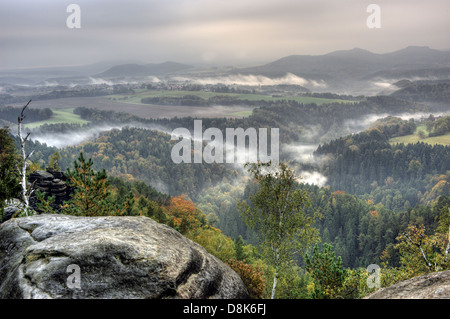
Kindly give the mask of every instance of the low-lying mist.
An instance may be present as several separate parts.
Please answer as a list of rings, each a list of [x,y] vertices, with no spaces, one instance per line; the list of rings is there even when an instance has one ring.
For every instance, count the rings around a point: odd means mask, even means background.
[[[369,90],[374,94],[384,95],[388,95],[397,91],[401,89],[401,84],[400,86],[394,85],[398,82],[403,81],[408,81],[412,83],[419,81],[437,81],[441,79],[441,78],[434,76],[406,76],[404,77],[391,78],[377,77],[372,79],[368,81]]]
[[[296,171],[301,177],[302,182],[316,185],[321,187],[327,185],[327,178],[318,171],[318,164],[320,159],[313,156],[313,153],[317,148],[321,140],[323,132],[319,127],[313,126],[308,126],[305,135],[300,142],[293,144],[284,144],[280,140],[280,155],[282,159],[292,162],[297,166]],[[171,135],[173,131],[161,126],[138,123],[128,123],[124,124],[106,124],[60,133],[33,132],[30,136],[32,140],[41,142],[53,147],[62,148],[69,146],[73,146],[98,137],[101,133],[115,129],[120,130],[126,127],[134,127],[159,131]],[[395,113],[371,114],[355,119],[349,119],[343,122],[340,132],[341,136],[360,132],[369,128],[371,124],[380,119],[390,116],[398,117],[404,120],[412,119],[416,120],[428,118],[430,113],[418,112],[416,113]],[[242,172],[245,171],[243,164],[233,163],[232,166]],[[449,114],[450,112],[436,112],[432,113],[435,117]],[[248,151],[237,148],[238,154]],[[222,147],[226,148],[226,142]],[[187,138],[193,136],[184,136]]]
[[[326,186],[327,182],[327,177],[322,174],[318,171],[318,167],[319,159],[313,156],[313,152],[318,148],[318,144],[290,144],[282,146],[283,156],[295,166],[296,173],[299,177],[298,182],[312,185],[316,185],[320,187]]]
[[[264,86],[287,85],[296,85],[314,87],[326,87],[327,85],[324,81],[320,81],[310,80],[297,76],[291,73],[286,73],[284,77],[272,78],[260,75],[242,75],[242,74],[222,76],[212,77],[193,78],[191,77],[176,77],[172,78],[180,81],[184,81],[191,82],[202,85],[215,85],[219,84],[228,85],[255,86]]]
[[[319,145],[319,141],[328,143],[328,139],[323,140],[323,136],[319,127],[311,125],[307,127],[304,134],[301,138],[300,142],[293,144],[286,144],[282,145],[282,155],[288,160],[299,164],[298,172],[302,178],[302,182],[319,186],[325,186],[327,182],[327,178],[318,171],[318,163],[322,159],[312,155]],[[428,118],[431,114],[436,117],[450,115],[450,112],[435,112],[427,113],[423,112],[409,113],[393,113],[371,114],[358,118],[353,119],[349,119],[343,122],[338,135],[332,139],[351,134],[356,134],[369,128],[377,120],[390,116],[398,117],[404,120],[414,119],[416,121],[422,119]],[[302,166],[307,167],[309,169],[303,169]]]
[[[299,174],[301,178],[299,182],[307,184],[314,185],[321,187],[322,187],[326,186],[327,182],[327,177],[326,177],[322,174],[316,171],[300,171]]]
[[[34,141],[38,141],[54,147],[61,148],[78,145],[86,141],[95,139],[102,133],[116,129],[120,130],[126,127],[134,127],[160,131],[167,134],[171,134],[168,130],[160,126],[154,125],[149,126],[141,123],[128,123],[126,124],[103,124],[95,127],[91,127],[60,133],[47,133],[43,132],[31,133],[30,138]]]

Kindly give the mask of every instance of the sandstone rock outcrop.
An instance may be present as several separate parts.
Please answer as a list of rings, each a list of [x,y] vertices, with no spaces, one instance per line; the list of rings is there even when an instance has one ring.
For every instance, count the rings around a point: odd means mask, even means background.
[[[435,272],[406,280],[385,288],[380,289],[365,297],[365,299],[450,299],[450,271],[443,271],[441,272]]]
[[[30,173],[28,181],[34,190],[39,190],[44,193],[46,198],[54,195],[54,199],[51,204],[52,208],[59,213],[64,202],[69,200],[75,189],[66,185],[67,178],[64,172],[47,170],[48,171],[37,170]],[[2,223],[13,217],[17,212],[23,208],[22,202],[18,199],[11,199],[4,209]],[[37,199],[34,192],[30,198],[30,208],[39,213],[43,213],[37,209]]]
[[[0,298],[156,298],[248,298],[248,293],[240,277],[230,268],[212,255],[208,254],[204,248],[188,239],[169,227],[158,223],[147,217],[80,217],[42,214],[29,217],[14,218],[0,225]],[[79,270],[77,283],[75,268]]]
[[[34,189],[38,189],[42,192],[44,192],[49,196],[55,196],[55,202],[59,203],[64,200],[68,200],[68,196],[72,190],[71,188],[67,187],[66,182],[67,178],[63,172],[55,171],[50,171],[36,170],[31,173],[28,181],[33,184]]]

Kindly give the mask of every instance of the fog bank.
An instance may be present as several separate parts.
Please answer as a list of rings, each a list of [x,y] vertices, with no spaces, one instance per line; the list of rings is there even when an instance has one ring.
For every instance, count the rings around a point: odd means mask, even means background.
[[[322,81],[309,80],[295,75],[291,73],[286,73],[286,75],[282,77],[274,78],[270,78],[265,76],[259,75],[242,75],[242,74],[222,76],[212,77],[195,78],[183,77],[173,77],[174,80],[191,82],[202,85],[215,85],[219,84],[228,85],[255,86],[264,86],[287,85],[293,85],[317,87],[327,87],[326,83]]]
[[[69,146],[74,146],[80,144],[89,140],[92,140],[100,136],[101,133],[113,130],[115,129],[120,130],[126,127],[134,127],[160,131],[164,133],[170,134],[170,132],[162,127],[156,126],[157,125],[150,126],[138,123],[130,123],[126,124],[114,125],[109,125],[105,124],[97,127],[93,127],[80,130],[74,130],[69,132],[57,133],[32,133],[29,138],[34,141],[38,141],[46,144],[53,147],[62,148]]]

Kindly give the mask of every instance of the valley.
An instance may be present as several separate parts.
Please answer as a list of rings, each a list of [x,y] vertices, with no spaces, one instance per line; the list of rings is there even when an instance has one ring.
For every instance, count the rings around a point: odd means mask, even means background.
[[[429,271],[420,261],[408,262],[408,253],[403,235],[413,225],[426,227],[426,236],[442,245],[426,246],[431,255],[443,245],[443,226],[446,222],[445,209],[449,205],[450,161],[450,105],[448,99],[450,78],[445,67],[450,60],[450,53],[422,47],[410,47],[403,50],[381,55],[358,49],[332,52],[321,56],[290,56],[258,67],[244,68],[204,69],[177,63],[117,65],[95,73],[56,78],[40,73],[35,83],[23,84],[24,70],[14,78],[2,77],[0,94],[0,120],[10,128],[13,136],[17,130],[14,111],[31,99],[25,130],[31,134],[26,149],[31,152],[30,169],[43,170],[55,164],[63,171],[71,170],[81,153],[92,162],[92,171],[108,174],[111,210],[127,216],[145,216],[168,225],[203,246],[212,254],[226,262],[236,257],[252,269],[262,268],[268,285],[259,296],[268,296],[274,269],[261,255],[259,233],[244,222],[238,202],[249,202],[260,188],[242,162],[195,160],[204,156],[201,146],[207,147],[212,159],[221,158],[217,154],[226,147],[226,130],[241,128],[247,132],[267,132],[279,128],[279,159],[293,170],[297,176],[295,189],[306,193],[308,205],[301,209],[313,220],[321,250],[329,243],[349,273],[345,287],[338,291],[343,298],[360,298],[373,290],[356,287],[368,277],[365,268],[370,264],[383,265],[385,285]],[[313,298],[313,276],[305,271],[307,264],[304,254],[296,254],[281,276],[278,298]],[[174,161],[173,150],[179,150],[173,134],[178,127],[190,133],[184,142],[190,145],[187,162],[180,155]],[[237,146],[237,154],[244,154],[252,139]],[[312,254],[312,246],[302,251]],[[209,139],[203,138],[209,128]],[[261,139],[252,147],[261,146]]]

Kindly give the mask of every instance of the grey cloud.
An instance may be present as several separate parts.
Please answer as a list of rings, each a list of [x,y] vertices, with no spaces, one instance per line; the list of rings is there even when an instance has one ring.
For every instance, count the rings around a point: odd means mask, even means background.
[[[376,0],[382,10],[382,29],[370,30],[366,25],[368,2],[357,0],[244,0],[157,0],[149,1],[133,0],[129,1],[109,0],[74,0],[81,8],[81,29],[69,30],[65,24],[67,18],[66,7],[70,2],[53,1],[9,0],[0,2],[0,46],[2,50],[0,69],[22,66],[35,66],[52,64],[61,65],[90,63],[106,59],[138,59],[147,62],[159,62],[170,60],[192,63],[196,61],[234,63],[246,63],[263,60],[267,62],[291,54],[323,54],[336,50],[358,47],[379,53],[397,50],[409,45],[427,45],[437,49],[450,49],[447,32],[450,28],[448,14],[450,7],[448,0],[395,0]]]

